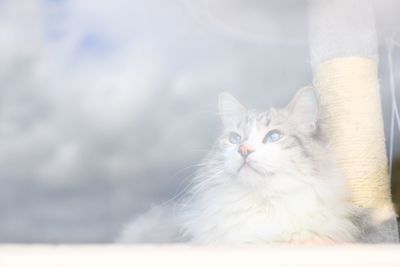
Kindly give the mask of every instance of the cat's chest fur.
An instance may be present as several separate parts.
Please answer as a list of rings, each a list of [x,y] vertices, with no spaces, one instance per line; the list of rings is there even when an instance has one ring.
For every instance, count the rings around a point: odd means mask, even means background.
[[[281,192],[273,192],[274,188],[257,188],[253,189],[243,188],[234,184],[210,188],[204,191],[194,202],[187,221],[186,230],[192,237],[192,241],[196,243],[234,244],[247,243],[287,242],[300,236],[307,238],[315,234],[332,238],[337,234],[342,239],[352,240],[354,229],[352,223],[347,223],[345,204],[340,201],[332,201],[332,195],[326,195],[326,199],[320,198],[328,188],[320,188],[316,185],[305,184],[300,182]],[[337,225],[343,225],[345,229],[338,229]],[[296,177],[301,180],[305,177]]]

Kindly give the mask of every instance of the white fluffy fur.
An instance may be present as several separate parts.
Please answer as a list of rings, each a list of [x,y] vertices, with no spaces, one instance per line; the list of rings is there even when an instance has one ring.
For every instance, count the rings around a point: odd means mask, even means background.
[[[358,230],[350,220],[351,207],[346,200],[346,196],[341,183],[334,179],[341,177],[335,176],[327,177],[322,181],[317,177],[300,174],[294,175],[280,175],[275,177],[276,181],[270,183],[266,182],[254,187],[244,187],[236,182],[227,182],[233,178],[228,175],[222,175],[217,178],[221,180],[220,185],[214,182],[210,185],[202,184],[194,200],[192,199],[185,211],[182,222],[184,232],[194,243],[207,244],[230,244],[272,242],[306,242],[320,239],[341,242],[350,242],[355,240]]]
[[[357,238],[358,229],[352,221],[353,215],[345,179],[335,165],[326,144],[318,133],[318,103],[314,92],[310,87],[300,91],[288,107],[281,109],[272,109],[266,112],[249,111],[230,95],[225,93],[220,96],[219,107],[224,129],[223,133],[216,147],[203,162],[204,167],[200,169],[186,198],[179,203],[180,211],[175,220],[183,238],[198,244],[231,244],[285,242],[351,242]],[[279,129],[282,133],[282,138],[275,142],[263,142],[265,134],[274,129]],[[238,151],[241,144],[250,146],[255,150],[245,160]],[[228,140],[232,131],[242,136],[241,143],[235,144]],[[158,218],[161,223],[166,218]]]

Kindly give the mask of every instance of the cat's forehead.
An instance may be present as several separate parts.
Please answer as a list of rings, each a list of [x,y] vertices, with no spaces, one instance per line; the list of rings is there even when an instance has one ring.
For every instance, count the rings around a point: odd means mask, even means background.
[[[258,128],[263,128],[271,126],[275,126],[283,123],[285,119],[284,118],[284,114],[282,114],[282,111],[272,108],[268,109],[270,110],[259,112],[261,111],[252,110],[248,110],[243,118],[243,120],[239,121],[238,126],[238,128],[245,129],[252,128],[255,126]]]

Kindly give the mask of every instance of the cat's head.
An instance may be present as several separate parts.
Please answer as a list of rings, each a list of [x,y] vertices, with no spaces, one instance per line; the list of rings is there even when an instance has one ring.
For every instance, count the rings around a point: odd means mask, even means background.
[[[219,112],[223,126],[223,133],[219,141],[220,147],[219,151],[223,161],[223,167],[226,172],[246,183],[255,184],[267,179],[272,179],[278,175],[291,175],[311,171],[312,163],[308,155],[318,128],[318,102],[314,89],[310,87],[305,87],[298,92],[289,105],[281,109],[272,108],[263,112],[259,112],[245,108],[241,103],[228,93],[222,93],[219,97]]]

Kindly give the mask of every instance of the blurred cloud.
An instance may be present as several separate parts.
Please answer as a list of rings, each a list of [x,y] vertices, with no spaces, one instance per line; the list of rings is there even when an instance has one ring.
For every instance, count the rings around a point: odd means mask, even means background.
[[[285,17],[275,16],[269,22],[269,27],[280,34],[272,40],[260,42],[219,28],[207,16],[200,2],[177,0],[119,1],[93,0],[86,1],[74,0],[1,0],[0,5],[0,113],[0,242],[106,242],[114,239],[125,221],[133,215],[147,209],[152,203],[165,200],[173,196],[177,188],[184,185],[193,165],[207,152],[218,132],[218,119],[215,115],[216,96],[220,91],[229,90],[245,103],[257,108],[284,104],[297,89],[311,82],[307,44],[289,41],[283,37],[291,34],[288,18],[300,12],[297,8],[290,9]],[[382,76],[384,104],[390,99],[386,89],[386,73],[383,68]],[[307,33],[306,25],[299,24],[296,31]]]

